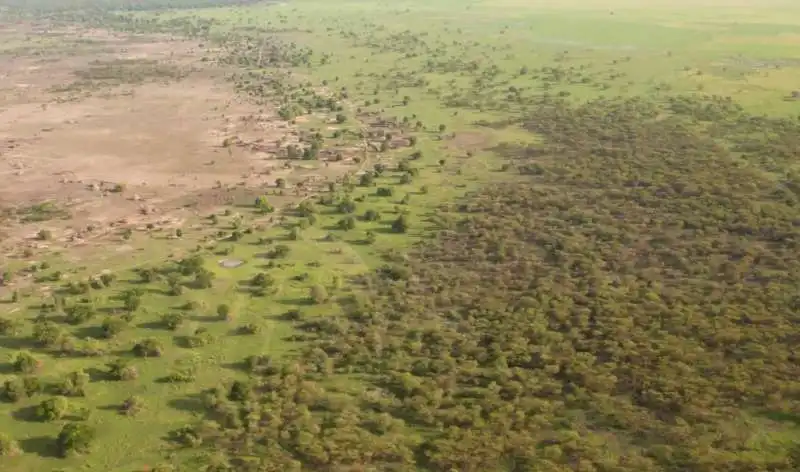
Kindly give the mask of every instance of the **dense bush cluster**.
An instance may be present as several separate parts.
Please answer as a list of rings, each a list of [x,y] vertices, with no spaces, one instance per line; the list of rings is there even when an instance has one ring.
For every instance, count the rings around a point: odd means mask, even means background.
[[[737,149],[755,132],[790,137],[797,122],[752,118],[726,100],[687,99],[662,106],[642,100],[605,100],[575,107],[547,98],[524,126],[546,137],[546,143],[528,148],[504,147],[528,180],[518,185],[486,189],[453,210],[462,217],[458,227],[417,250],[406,267],[406,277],[388,277],[383,270],[371,282],[375,296],[347,303],[349,316],[311,322],[302,325],[316,340],[297,365],[255,374],[252,384],[209,393],[207,404],[213,425],[191,429],[195,443],[224,447],[235,470],[309,470],[375,467],[384,470],[416,470],[685,471],[788,471],[800,468],[800,449],[780,436],[800,407],[800,368],[796,355],[799,272],[800,212],[792,185],[747,162],[761,154],[776,157],[780,139],[750,147],[752,155]],[[356,373],[372,378],[372,387],[359,394],[323,390],[327,377]],[[776,434],[757,433],[765,423]]]

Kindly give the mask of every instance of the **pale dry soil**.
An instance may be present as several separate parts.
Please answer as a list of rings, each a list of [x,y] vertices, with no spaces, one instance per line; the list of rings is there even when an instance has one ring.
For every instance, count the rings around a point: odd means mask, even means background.
[[[173,225],[230,201],[229,192],[247,190],[256,195],[275,184],[276,178],[284,178],[293,186],[304,181],[324,182],[350,170],[346,164],[286,167],[277,157],[277,141],[292,142],[298,130],[277,117],[274,109],[253,104],[236,95],[220,70],[201,59],[215,52],[203,49],[199,43],[163,37],[132,37],[100,31],[48,31],[48,38],[63,36],[62,45],[79,38],[71,47],[55,47],[35,56],[0,50],[0,209],[18,208],[48,200],[68,210],[70,218],[23,224],[5,219],[0,230],[0,249],[5,255],[25,244],[34,245],[37,232],[43,228],[52,231],[55,243],[68,247],[118,231],[123,227],[140,227],[148,223]],[[139,83],[122,83],[76,86],[77,74],[97,64],[126,61],[130,64],[148,60],[185,72],[181,78],[150,77]],[[23,48],[32,31],[21,31],[22,27],[0,29],[0,41]],[[228,137],[246,145],[223,146]]]

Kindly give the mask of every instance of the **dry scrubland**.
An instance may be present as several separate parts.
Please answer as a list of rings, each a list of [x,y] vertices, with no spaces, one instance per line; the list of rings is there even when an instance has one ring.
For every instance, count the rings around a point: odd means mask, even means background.
[[[800,8],[788,1],[714,0],[686,2],[597,2],[300,0],[242,5],[202,0],[77,0],[70,2],[0,0],[0,103],[0,471],[416,471],[743,472],[800,470],[800,257]]]

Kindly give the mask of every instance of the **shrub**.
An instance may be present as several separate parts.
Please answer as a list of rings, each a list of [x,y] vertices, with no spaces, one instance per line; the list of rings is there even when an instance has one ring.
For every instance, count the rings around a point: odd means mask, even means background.
[[[263,195],[256,198],[254,205],[260,212],[265,213],[271,213],[275,211],[275,208],[269,202],[266,196]],[[284,183],[285,186],[285,180]]]
[[[302,313],[298,310],[294,309],[286,312],[282,315],[282,318],[289,321],[299,321],[302,317]]]
[[[278,370],[273,364],[271,358],[267,355],[262,354],[260,355],[252,355],[247,357],[244,363],[248,370],[253,373],[258,373],[268,375],[275,374]]]
[[[28,397],[23,381],[18,378],[12,378],[5,381],[2,390],[2,396],[5,401],[14,402],[18,402]]]
[[[174,331],[178,329],[185,319],[185,314],[181,313],[169,313],[162,316],[161,321],[165,328]]]
[[[105,287],[109,287],[113,282],[115,279],[115,275],[111,273],[105,272],[99,276],[100,280]]]
[[[83,423],[68,423],[63,427],[56,440],[56,445],[59,453],[62,457],[66,457],[72,454],[81,454],[89,452],[91,445],[95,438],[96,432],[94,428],[87,424]]]
[[[109,317],[104,320],[101,327],[103,332],[103,336],[110,339],[116,336],[122,332],[126,329],[128,325],[123,319],[117,318],[111,318]]]
[[[57,389],[60,394],[66,396],[86,396],[85,387],[89,384],[90,378],[88,374],[81,370],[70,373],[57,385]]]
[[[90,320],[95,314],[91,305],[84,303],[81,303],[65,308],[66,316],[66,322],[73,325],[78,325]]]
[[[138,373],[137,369],[124,359],[117,359],[107,364],[108,371],[108,375],[112,380],[123,381],[132,380],[138,378]]]
[[[264,288],[268,288],[274,285],[275,282],[273,277],[268,274],[261,272],[256,275],[251,281],[251,284],[254,286]]]
[[[36,410],[36,416],[43,421],[53,421],[61,419],[69,412],[69,402],[64,396],[58,396],[42,401]]]
[[[261,326],[257,324],[253,323],[247,323],[247,324],[240,326],[238,330],[240,334],[250,335],[257,334],[261,331]]]
[[[237,380],[231,384],[231,386],[229,389],[227,397],[229,401],[243,402],[247,400],[252,394],[253,389],[252,385],[248,382]]]
[[[312,301],[317,304],[322,304],[328,300],[328,294],[325,288],[321,285],[313,285],[310,290],[309,296]]]
[[[139,413],[144,409],[145,403],[142,397],[136,396],[135,395],[127,398],[123,403],[120,408],[120,413],[129,416],[133,416]]]
[[[135,344],[133,348],[133,352],[136,356],[143,357],[159,357],[163,354],[164,348],[162,343],[156,339],[152,338],[148,338]]]
[[[348,197],[349,198],[345,198],[338,203],[337,208],[338,212],[344,214],[348,214],[353,213],[356,209],[356,203],[352,199]]]
[[[22,379],[25,393],[29,398],[43,391],[43,386],[40,380],[36,377],[31,376],[27,376]]]
[[[372,185],[374,182],[375,176],[373,172],[367,172],[363,174],[362,174],[359,180],[359,185],[364,187]]]
[[[378,211],[372,209],[368,209],[364,214],[363,218],[365,221],[369,221],[372,222],[380,220],[380,215]]]
[[[26,374],[30,374],[36,371],[40,365],[40,361],[29,352],[25,351],[18,351],[12,359],[12,365],[15,371]]]
[[[215,341],[213,335],[204,328],[198,328],[193,335],[186,338],[186,345],[190,348],[194,348],[206,346],[211,344]]]
[[[21,329],[21,323],[18,321],[3,317],[0,317],[0,335],[9,336],[14,336],[18,335]]]
[[[226,304],[221,304],[217,306],[216,312],[219,318],[226,320],[230,318],[232,313],[230,306]]]
[[[195,279],[195,285],[202,289],[207,289],[213,287],[214,274],[207,270],[202,270],[196,274]]]
[[[0,433],[0,457],[13,457],[19,455],[22,451],[17,441],[12,439],[12,438],[4,433]]]
[[[269,257],[274,259],[283,258],[287,256],[290,252],[290,248],[285,245],[278,245],[270,252]]]
[[[337,225],[341,230],[345,230],[345,231],[354,229],[356,226],[356,221],[354,217],[350,216],[339,220],[339,221]]]
[[[408,219],[405,215],[400,215],[392,224],[392,231],[396,233],[406,233],[409,228],[409,224]]]
[[[33,333],[33,337],[41,346],[48,347],[55,345],[64,335],[64,334],[60,327],[51,321],[38,321],[34,324]]]

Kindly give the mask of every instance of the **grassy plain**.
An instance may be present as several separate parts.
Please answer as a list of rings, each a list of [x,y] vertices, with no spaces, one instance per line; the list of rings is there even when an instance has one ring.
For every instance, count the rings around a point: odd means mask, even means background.
[[[225,382],[248,378],[239,365],[247,356],[261,353],[278,358],[294,353],[303,343],[289,340],[299,322],[286,319],[286,313],[298,309],[303,320],[339,316],[342,310],[336,301],[360,289],[353,279],[386,263],[388,253],[401,260],[407,248],[447,226],[448,214],[440,208],[483,186],[520,178],[500,170],[507,161],[492,148],[502,142],[526,143],[537,139],[515,125],[496,130],[475,123],[522,117],[529,109],[525,98],[546,92],[580,102],[591,98],[625,95],[656,98],[688,93],[730,96],[754,114],[800,116],[800,104],[791,94],[800,89],[800,9],[787,2],[671,2],[640,8],[630,2],[563,2],[402,0],[393,2],[299,0],[278,4],[134,14],[138,18],[157,18],[162,21],[181,17],[215,19],[210,35],[220,37],[247,27],[267,28],[275,39],[313,50],[313,65],[292,68],[294,80],[308,80],[318,89],[347,90],[345,129],[367,126],[368,113],[422,123],[421,129],[402,131],[417,138],[421,158],[411,163],[420,172],[402,184],[405,173],[393,168],[412,152],[405,148],[371,155],[361,166],[367,169],[382,161],[388,168],[369,186],[355,185],[350,193],[358,217],[371,208],[382,215],[375,223],[357,219],[354,230],[340,230],[338,222],[349,215],[320,204],[315,223],[289,236],[302,219],[290,210],[280,224],[269,224],[248,199],[217,213],[219,222],[213,225],[203,214],[186,220],[181,238],[168,239],[164,232],[140,233],[83,255],[77,264],[66,249],[60,258],[41,250],[31,257],[10,256],[5,264],[19,281],[29,266],[46,262],[31,278],[62,272],[60,280],[3,287],[2,319],[20,321],[20,334],[0,337],[0,358],[10,358],[21,349],[29,350],[43,362],[36,375],[47,385],[80,368],[91,376],[86,397],[70,398],[72,416],[87,408],[98,433],[91,455],[63,459],[55,455],[53,442],[61,423],[33,420],[32,413],[46,395],[0,404],[0,428],[19,442],[23,455],[2,459],[2,470],[12,472],[53,470],[127,472],[184,457],[166,439],[170,432],[199,417],[201,392]],[[98,343],[103,349],[97,357],[58,353],[54,346],[42,347],[29,338],[42,301],[63,290],[64,283],[97,275],[108,269],[117,277],[110,287],[66,296],[73,303],[85,295],[94,307],[95,318],[76,326],[58,323],[78,345]],[[215,278],[211,289],[194,289],[189,276],[181,295],[171,295],[164,279],[141,283],[138,269],[172,267],[197,249]],[[142,303],[126,330],[109,340],[103,339],[101,322],[123,312],[120,294],[140,289]],[[103,365],[118,357],[129,358],[140,374],[131,382],[107,380]],[[800,440],[800,429],[755,421],[767,443]],[[141,359],[129,354],[134,343],[152,337],[165,345],[162,357]],[[275,280],[268,296],[254,296],[246,281],[266,272]],[[134,417],[121,416],[117,409],[131,394],[144,398],[145,408]],[[188,364],[196,371],[193,382],[162,381],[172,372]],[[214,339],[206,347],[186,348],[184,344],[202,328]],[[238,229],[253,228],[236,241],[207,242],[221,229],[226,237]],[[169,313],[186,314],[176,331],[163,327],[162,316]],[[390,225],[403,213],[412,222],[407,233],[393,232]],[[311,287],[324,287],[330,298],[316,303],[308,301]],[[272,260],[263,255],[278,245],[289,246],[288,256]],[[329,117],[301,125],[330,134]],[[222,259],[241,259],[245,264],[233,270],[219,266]],[[358,381],[328,381],[342,390],[358,389]],[[10,361],[0,364],[4,381],[16,376]],[[256,334],[240,334],[239,329],[248,323],[258,327]],[[377,187],[392,187],[393,196],[376,196]],[[215,313],[221,304],[230,306],[229,317]],[[124,253],[115,252],[115,244],[132,248]],[[20,301],[11,301],[12,292],[19,290]],[[331,56],[327,64],[318,63],[323,55]],[[470,64],[484,73],[476,77]]]

